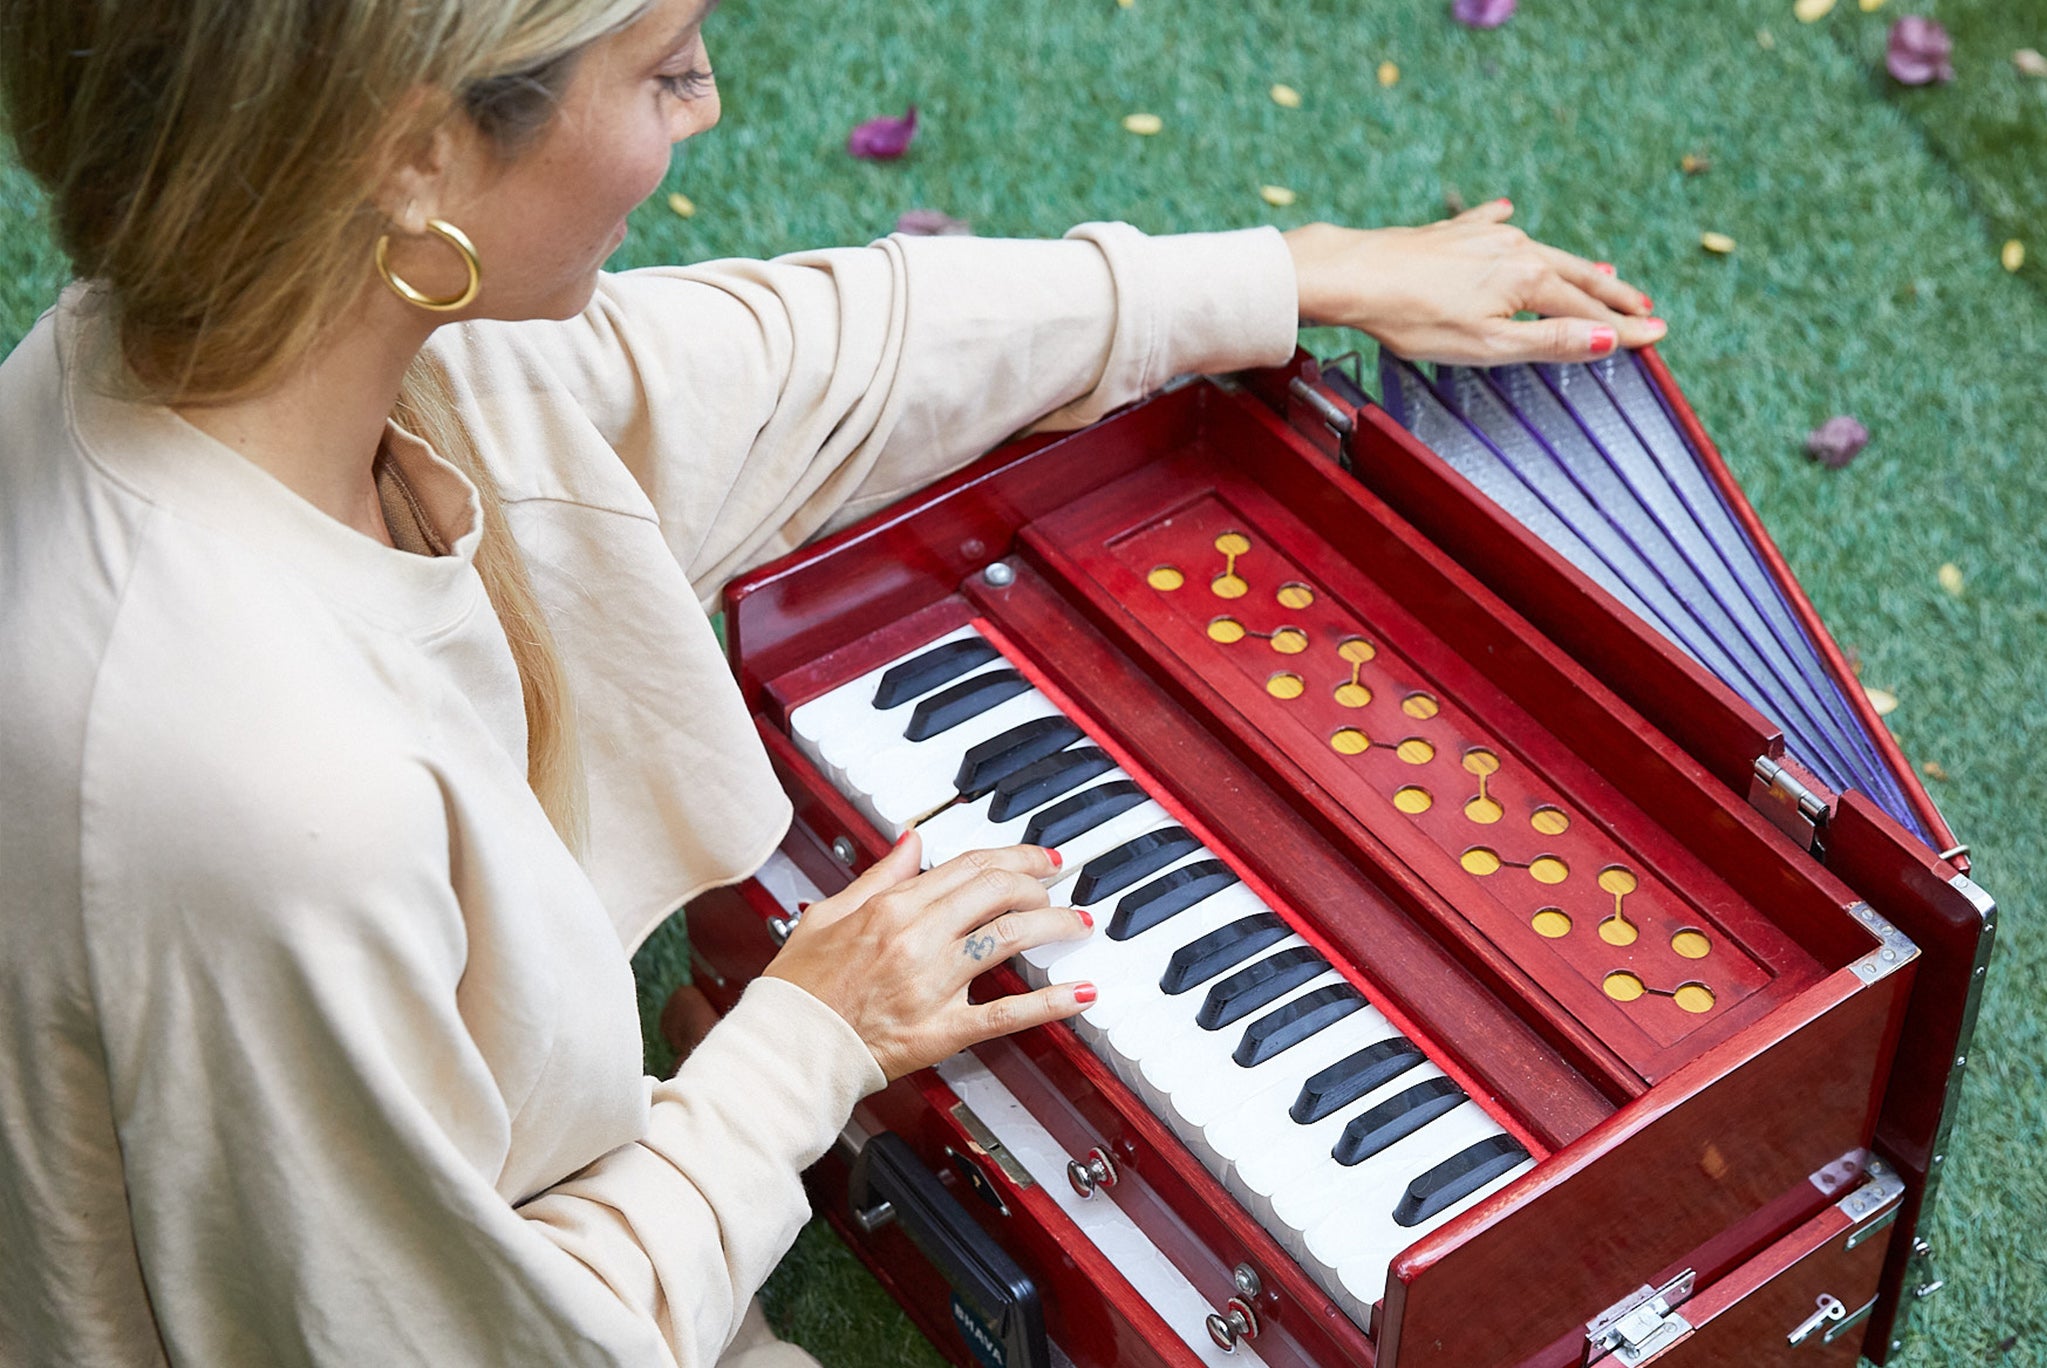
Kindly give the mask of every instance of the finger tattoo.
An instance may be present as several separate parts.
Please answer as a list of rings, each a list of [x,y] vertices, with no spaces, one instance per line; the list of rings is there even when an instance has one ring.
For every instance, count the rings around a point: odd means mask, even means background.
[[[988,933],[977,937],[971,936],[967,938],[964,947],[965,955],[978,962],[982,960],[994,951],[996,944],[995,938]]]

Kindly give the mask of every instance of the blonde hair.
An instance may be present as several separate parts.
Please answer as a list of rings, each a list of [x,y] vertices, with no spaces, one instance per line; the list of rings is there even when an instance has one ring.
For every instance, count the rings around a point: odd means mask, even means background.
[[[0,93],[19,158],[49,193],[56,237],[80,277],[97,283],[123,348],[152,399],[191,406],[259,394],[298,365],[365,285],[377,238],[391,227],[369,196],[399,159],[450,117],[469,117],[510,157],[544,127],[583,47],[639,16],[649,0],[0,0]],[[476,563],[518,665],[528,720],[528,781],[564,840],[579,846],[585,795],[565,677],[493,482],[456,412],[446,382],[422,359],[408,372],[395,417],[467,472],[482,494],[483,533]]]

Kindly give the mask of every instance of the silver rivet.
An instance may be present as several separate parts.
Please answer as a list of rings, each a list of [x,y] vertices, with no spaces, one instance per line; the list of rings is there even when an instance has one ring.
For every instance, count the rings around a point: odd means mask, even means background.
[[[849,836],[841,835],[834,839],[831,849],[834,856],[839,862],[849,867],[853,864],[856,854],[856,849]]]
[[[983,578],[992,588],[1008,588],[1015,580],[1015,570],[1005,561],[996,561],[988,565],[983,572]]]
[[[1233,1284],[1239,1293],[1247,1299],[1257,1299],[1262,1289],[1262,1283],[1255,1270],[1247,1263],[1240,1263],[1233,1271]]]
[[[1955,1067],[1960,1068],[1964,1066],[1966,1062],[1966,1054],[1958,1055],[1955,1060]]]

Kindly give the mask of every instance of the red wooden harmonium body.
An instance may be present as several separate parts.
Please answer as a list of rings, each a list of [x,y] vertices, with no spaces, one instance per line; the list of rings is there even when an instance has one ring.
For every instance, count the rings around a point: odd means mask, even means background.
[[[1300,357],[1286,369],[1173,389],[1077,434],[1020,440],[901,504],[734,584],[727,633],[742,688],[798,811],[782,855],[809,885],[830,892],[889,843],[788,736],[794,707],[971,623],[1526,1148],[1534,1167],[1394,1257],[1375,1305],[1333,1298],[1069,1027],[1042,1028],[898,1083],[860,1108],[851,1136],[894,1135],[1031,1283],[1051,1350],[1085,1366],[1221,1361],[1205,1311],[1242,1359],[1278,1364],[1489,1365],[1787,1362],[1886,1353],[1916,1219],[1934,1178],[1989,917],[1966,877],[1856,794],[1827,795],[1823,843],[1792,840],[1754,774],[1783,749],[1773,726],[1467,486],[1388,417]],[[925,1237],[854,1217],[841,1155],[817,1171],[819,1204],[939,1345],[960,1363],[1014,1360],[973,1322]],[[700,899],[689,912],[701,983],[730,996],[770,958],[789,897],[757,882]],[[1023,1111],[1037,1143],[1079,1163],[1086,1204],[1013,1139]],[[1651,370],[1734,503],[1747,510],[1662,367]],[[1141,1291],[1132,1261],[1166,1266],[1193,1302]],[[1765,540],[1761,545],[1811,631],[1833,648]],[[1005,967],[977,985],[987,995],[1023,986]]]

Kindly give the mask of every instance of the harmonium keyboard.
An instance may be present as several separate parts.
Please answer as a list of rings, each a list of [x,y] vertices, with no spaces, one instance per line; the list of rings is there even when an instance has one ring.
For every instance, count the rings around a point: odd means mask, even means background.
[[[1657,356],[1646,352],[1588,366],[1423,371],[1387,359],[1373,403],[1357,375],[1313,362],[1176,387],[1077,433],[1021,439],[896,506],[733,584],[726,633],[740,683],[798,814],[782,848],[754,880],[693,902],[688,923],[701,986],[728,1001],[764,966],[805,902],[836,889],[914,827],[928,862],[1021,840],[1063,855],[1052,902],[1092,910],[1091,936],[1022,953],[976,983],[981,996],[1087,979],[1100,995],[1079,1018],[980,1046],[869,1098],[813,1178],[817,1203],[940,1349],[959,1364],[1493,1366],[1795,1364],[1889,1355],[1912,1297],[1935,1282],[1916,1231],[1937,1181],[1995,911]]]

